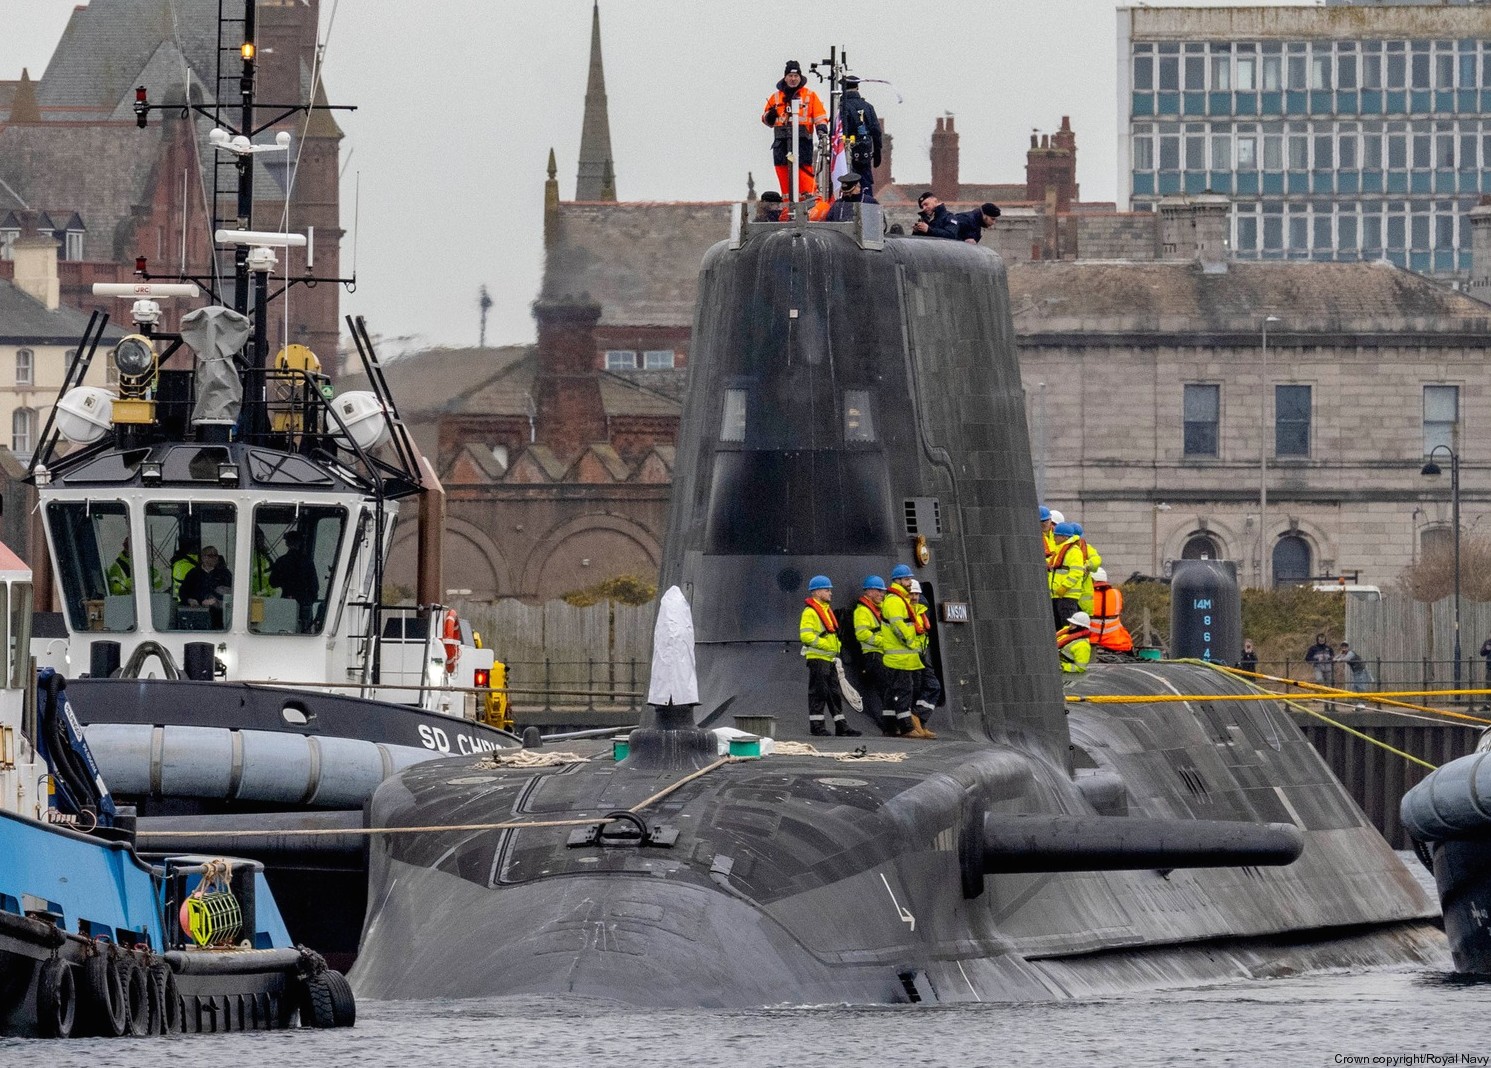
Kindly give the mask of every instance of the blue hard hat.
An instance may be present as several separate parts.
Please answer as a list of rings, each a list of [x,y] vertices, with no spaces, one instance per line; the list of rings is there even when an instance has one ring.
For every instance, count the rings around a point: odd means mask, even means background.
[[[871,575],[866,578],[863,585],[863,589],[868,590],[876,590],[885,591],[887,587],[884,579],[879,576]]]
[[[1061,523],[1054,526],[1053,533],[1060,537],[1070,537],[1078,534],[1078,529],[1076,524],[1070,523]]]
[[[1084,536],[1084,530],[1082,524],[1070,524],[1073,528],[1073,533],[1080,537],[1080,536]]]
[[[1040,520],[1043,522],[1049,521],[1050,517],[1050,508],[1041,504],[1039,511],[1040,511]]]
[[[832,589],[832,582],[826,575],[816,575],[809,580],[808,587],[808,592],[813,592],[822,589]]]
[[[909,566],[904,564],[898,564],[892,569],[891,576],[892,581],[912,578],[913,572]]]

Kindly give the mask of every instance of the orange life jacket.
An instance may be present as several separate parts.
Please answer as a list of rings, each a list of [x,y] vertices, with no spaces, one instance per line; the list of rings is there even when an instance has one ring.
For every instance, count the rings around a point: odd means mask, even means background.
[[[1058,632],[1056,640],[1058,649],[1062,649],[1067,645],[1079,639],[1092,641],[1092,634],[1090,629],[1073,625],[1067,625]]]
[[[878,623],[883,623],[883,617],[879,606],[866,595],[860,598],[858,603],[868,608],[873,615]]]
[[[838,629],[838,620],[830,606],[812,597],[808,597],[804,600],[806,605],[814,609],[824,626],[826,633],[836,633]]]
[[[1091,615],[1092,644],[1116,652],[1130,652],[1133,648],[1132,638],[1122,622],[1122,594],[1117,588],[1107,583],[1095,583],[1094,588],[1094,603]]]

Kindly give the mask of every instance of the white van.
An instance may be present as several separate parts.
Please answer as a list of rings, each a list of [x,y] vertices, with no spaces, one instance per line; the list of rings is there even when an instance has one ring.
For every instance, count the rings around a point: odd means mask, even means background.
[[[1324,581],[1313,583],[1311,588],[1317,592],[1338,593],[1360,597],[1369,602],[1381,601],[1381,590],[1376,585]]]

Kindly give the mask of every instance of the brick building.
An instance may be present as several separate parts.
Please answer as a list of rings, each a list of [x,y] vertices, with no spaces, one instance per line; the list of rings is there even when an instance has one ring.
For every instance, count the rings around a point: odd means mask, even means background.
[[[130,280],[136,256],[147,256],[152,272],[210,276],[209,212],[215,160],[205,141],[206,123],[168,110],[152,113],[146,130],[137,129],[133,112],[135,86],[148,86],[153,104],[184,103],[183,70],[194,102],[210,101],[217,89],[217,0],[94,0],[76,8],[42,78],[0,82],[0,279],[14,274],[7,246],[25,232],[51,237],[60,243],[59,283],[62,304],[85,311],[100,307],[119,320],[128,310],[122,302],[99,300],[90,293],[93,282]],[[314,226],[317,274],[338,275],[340,238],[338,171],[340,131],[326,111],[294,117],[260,136],[270,141],[281,128],[291,134],[296,156],[289,225],[300,232]],[[277,103],[311,98],[320,0],[259,0],[257,88],[260,99]],[[339,286],[294,287],[288,292],[289,338],[284,337],[285,315],[271,316],[272,343],[305,342],[333,366],[339,333]],[[293,164],[270,153],[258,159],[255,201],[259,228],[277,228]],[[305,249],[291,249],[285,271],[304,274]],[[234,218],[234,189],[218,214]],[[166,305],[166,329],[183,310]],[[239,0],[227,0],[228,16],[239,10]]]

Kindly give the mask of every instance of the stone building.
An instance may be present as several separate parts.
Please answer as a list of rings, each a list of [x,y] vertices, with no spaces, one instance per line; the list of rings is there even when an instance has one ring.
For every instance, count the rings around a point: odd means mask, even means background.
[[[1491,417],[1491,385],[1485,368],[1491,343],[1491,306],[1387,263],[1266,263],[1229,261],[1224,252],[1226,201],[1162,203],[1159,218],[1167,253],[1159,262],[1031,262],[1010,266],[1010,285],[1035,458],[1047,502],[1083,524],[1113,577],[1164,572],[1175,558],[1204,556],[1235,560],[1245,584],[1283,583],[1348,572],[1364,583],[1387,585],[1433,539],[1449,530],[1449,491],[1419,475],[1432,448],[1449,445],[1460,456],[1463,525],[1491,506],[1485,474],[1491,455],[1480,430]]]
[[[94,0],[76,8],[41,78],[0,82],[0,279],[15,272],[6,248],[25,231],[55,238],[61,243],[60,300],[65,306],[85,310],[101,308],[117,320],[126,317],[127,304],[93,297],[93,282],[132,280],[136,257],[146,256],[151,273],[210,277],[210,217],[205,208],[214,188],[214,155],[206,145],[207,122],[169,110],[152,112],[146,130],[137,129],[133,112],[135,87],[147,85],[153,104],[184,103],[183,70],[195,103],[216,99],[218,71],[217,0]],[[296,157],[290,223],[298,232],[314,226],[316,273],[338,275],[340,230],[338,180],[340,131],[327,111],[289,117],[259,137],[270,141],[281,128],[291,134]],[[261,0],[258,10],[258,98],[275,104],[311,98],[320,0]],[[310,345],[332,367],[340,333],[338,285],[289,290],[289,338],[285,338],[285,314],[271,316],[272,345],[295,341]],[[258,222],[280,219],[292,164],[272,153],[258,158],[255,199]],[[292,275],[304,273],[305,249],[293,249],[285,269]],[[231,187],[219,214],[233,218],[237,187]],[[170,329],[183,309],[166,304],[162,327]],[[227,0],[225,14],[240,12],[240,0]],[[237,72],[229,70],[228,89],[237,94]],[[232,167],[223,169],[223,181],[234,183]]]

